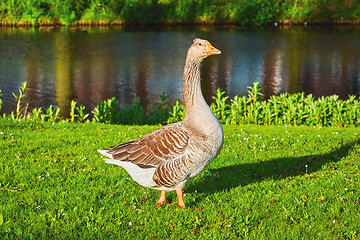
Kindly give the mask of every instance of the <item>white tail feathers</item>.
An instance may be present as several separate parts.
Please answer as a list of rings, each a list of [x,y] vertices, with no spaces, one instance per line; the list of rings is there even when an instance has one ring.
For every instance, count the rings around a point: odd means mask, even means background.
[[[108,149],[98,149],[97,151],[103,155],[112,159],[112,154],[110,154]]]

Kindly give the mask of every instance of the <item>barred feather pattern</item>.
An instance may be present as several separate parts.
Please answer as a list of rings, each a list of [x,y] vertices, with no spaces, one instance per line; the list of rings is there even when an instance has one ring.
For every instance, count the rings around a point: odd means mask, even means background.
[[[141,138],[130,141],[110,148],[109,152],[114,160],[131,162],[137,165],[141,168],[157,168],[154,175],[153,180],[160,186],[164,186],[168,187],[176,185],[189,170],[192,163],[191,158],[192,148],[189,148],[189,133],[184,128],[182,124],[178,123],[165,126]]]
[[[193,104],[193,99],[199,84],[200,84],[200,72],[201,60],[203,59],[194,58],[196,59],[188,59],[186,62],[184,72],[184,97],[185,101],[187,101],[185,105],[189,106]]]

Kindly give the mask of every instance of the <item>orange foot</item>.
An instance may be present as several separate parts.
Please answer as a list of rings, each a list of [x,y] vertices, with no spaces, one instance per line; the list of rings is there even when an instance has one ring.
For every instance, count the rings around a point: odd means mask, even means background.
[[[185,208],[185,204],[183,198],[183,192],[185,191],[181,190],[176,190],[177,195],[178,199],[178,204],[179,208]]]
[[[159,207],[164,204],[166,203],[166,191],[162,190],[161,193],[160,199],[158,201],[156,205],[158,207]]]

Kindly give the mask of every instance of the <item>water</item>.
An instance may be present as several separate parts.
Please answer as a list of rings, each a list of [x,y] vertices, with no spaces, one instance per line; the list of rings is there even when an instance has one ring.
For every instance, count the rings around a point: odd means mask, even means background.
[[[106,29],[72,30],[60,29],[24,29],[0,29],[0,88],[3,93],[4,102],[2,112],[12,112],[15,108],[15,100],[11,92],[17,93],[21,82],[27,81],[30,89],[27,93],[30,108],[53,105],[61,107],[63,115],[67,114],[72,99],[92,110],[101,100],[115,96],[122,105],[132,104],[139,96],[145,109],[160,100],[159,95],[164,91],[169,97],[169,101],[182,100],[182,76],[186,52],[195,37],[205,38],[222,51],[222,55],[212,56],[204,61],[202,69],[202,88],[206,101],[211,102],[217,88],[223,88],[230,97],[247,94],[247,86],[251,86],[254,81],[259,82],[266,97],[284,92],[294,93],[299,92],[311,93],[316,97],[337,94],[344,100],[350,94],[360,96],[360,28],[351,27],[335,28],[309,28],[297,27],[285,28],[248,29],[233,27],[196,27],[198,28]]]

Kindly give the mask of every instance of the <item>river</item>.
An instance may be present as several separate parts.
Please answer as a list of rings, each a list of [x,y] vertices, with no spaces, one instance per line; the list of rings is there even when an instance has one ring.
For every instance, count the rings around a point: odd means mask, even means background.
[[[15,100],[11,92],[17,93],[21,82],[27,81],[28,85],[27,98],[30,108],[54,106],[60,107],[63,115],[67,114],[72,99],[84,106],[90,111],[102,100],[115,96],[123,106],[131,104],[139,97],[144,108],[153,106],[160,99],[159,95],[163,92],[167,94],[171,103],[178,99],[182,100],[182,76],[186,52],[195,37],[207,39],[217,48],[221,50],[223,54],[205,59],[202,69],[202,88],[206,101],[211,102],[217,88],[222,88],[230,97],[247,94],[247,86],[251,86],[253,82],[259,82],[266,99],[273,94],[304,92],[316,97],[336,94],[345,100],[350,95],[360,95],[360,27],[274,27],[251,29],[231,26],[211,27],[154,27],[131,28],[61,29],[0,29],[0,86],[4,102],[2,111],[7,113],[15,110]]]

